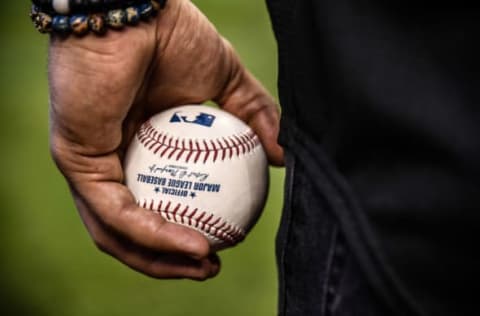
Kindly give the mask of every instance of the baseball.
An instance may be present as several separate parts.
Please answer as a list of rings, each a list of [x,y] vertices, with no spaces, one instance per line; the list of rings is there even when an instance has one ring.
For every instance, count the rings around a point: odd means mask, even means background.
[[[215,251],[233,246],[244,239],[259,217],[264,207],[268,188],[268,165],[266,156],[258,137],[249,126],[227,112],[215,108],[198,105],[188,105],[167,110],[152,117],[143,124],[134,137],[128,149],[124,163],[126,184],[132,192],[140,206],[160,214],[168,221],[189,227],[203,233]]]

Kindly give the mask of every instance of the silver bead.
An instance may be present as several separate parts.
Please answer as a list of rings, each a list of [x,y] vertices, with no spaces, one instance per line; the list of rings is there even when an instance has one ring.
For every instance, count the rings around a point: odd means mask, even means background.
[[[58,13],[62,15],[67,15],[70,13],[69,0],[53,0],[52,2],[52,6],[56,13]]]

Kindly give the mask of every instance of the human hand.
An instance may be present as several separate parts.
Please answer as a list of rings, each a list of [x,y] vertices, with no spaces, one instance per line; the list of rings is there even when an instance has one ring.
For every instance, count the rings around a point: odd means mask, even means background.
[[[218,257],[211,253],[207,240],[197,231],[166,222],[162,217],[136,206],[134,197],[123,183],[124,177],[121,164],[126,147],[141,123],[153,114],[171,107],[186,104],[198,104],[212,99],[223,108],[246,122],[257,132],[273,165],[283,164],[283,152],[277,141],[279,115],[277,105],[265,90],[240,63],[233,50],[195,6],[189,0],[170,0],[164,10],[151,22],[128,28],[120,32],[110,31],[104,38],[90,35],[80,39],[72,36],[66,39],[52,37],[49,52],[49,71],[51,110],[51,149],[53,157],[68,182],[81,217],[96,245],[102,250],[134,269],[152,277],[163,278],[188,278],[202,280],[216,275],[220,267]]]

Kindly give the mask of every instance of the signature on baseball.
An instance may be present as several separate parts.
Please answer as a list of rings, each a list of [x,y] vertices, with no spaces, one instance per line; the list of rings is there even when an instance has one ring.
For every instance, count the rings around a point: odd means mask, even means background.
[[[206,173],[198,172],[194,171],[190,171],[188,167],[182,166],[173,165],[159,166],[156,164],[149,166],[148,168],[151,174],[155,174],[168,175],[175,178],[182,179],[191,179],[196,180],[201,182],[205,181],[209,178],[210,174]]]

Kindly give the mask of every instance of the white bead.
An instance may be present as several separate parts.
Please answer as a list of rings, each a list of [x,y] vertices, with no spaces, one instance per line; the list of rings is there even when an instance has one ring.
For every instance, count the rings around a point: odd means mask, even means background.
[[[70,12],[69,4],[69,0],[53,0],[52,4],[53,8],[55,11],[56,12],[63,15],[68,15]]]

